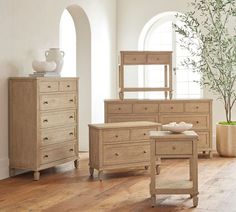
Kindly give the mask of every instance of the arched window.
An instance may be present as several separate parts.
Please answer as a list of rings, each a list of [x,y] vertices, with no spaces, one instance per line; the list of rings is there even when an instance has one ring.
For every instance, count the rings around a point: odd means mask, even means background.
[[[65,53],[63,68],[61,74],[62,77],[75,77],[76,75],[76,34],[74,22],[72,18],[72,17],[68,11],[69,10],[64,10],[64,11],[61,17],[60,24],[60,47]]]
[[[180,45],[181,35],[178,34],[173,27],[173,23],[181,24],[181,22],[176,19],[176,12],[168,12],[157,16],[147,23],[140,37],[139,46],[139,50],[168,51],[173,51],[173,65],[174,69],[173,74],[173,87],[174,91],[173,94],[174,98],[199,98],[202,96],[202,92],[201,88],[199,84],[195,82],[200,79],[200,73],[195,73],[190,70],[188,70],[182,65],[182,61],[191,55],[184,49]],[[140,75],[139,84],[143,81],[143,85],[147,87],[153,87],[157,85],[164,86],[164,80],[163,71],[161,71],[161,67],[151,66],[145,66],[143,74]],[[146,98],[164,98],[164,92],[158,93],[146,93],[144,94]]]

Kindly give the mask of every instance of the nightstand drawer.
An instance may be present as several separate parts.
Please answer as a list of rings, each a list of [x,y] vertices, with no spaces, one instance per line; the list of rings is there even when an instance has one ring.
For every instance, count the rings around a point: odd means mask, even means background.
[[[73,91],[77,90],[77,82],[75,81],[60,81],[59,86],[59,90],[62,91]]]
[[[146,55],[144,54],[135,54],[129,53],[131,54],[125,54],[123,60],[124,64],[141,64],[139,63],[144,64],[146,63]]]
[[[103,141],[106,142],[111,142],[128,141],[129,139],[129,130],[104,130],[102,134],[103,138]]]
[[[149,132],[151,131],[155,131],[158,129],[156,128],[142,128],[140,129],[132,129],[131,132],[131,140],[135,141],[146,140],[150,140],[149,136]]]
[[[55,129],[57,130],[42,130],[40,134],[41,134],[40,138],[41,142],[41,145],[44,146],[57,143],[61,143],[67,141],[75,140],[77,136],[77,132],[76,128],[78,127],[74,126],[72,127],[70,127],[66,128],[66,127]]]
[[[186,103],[185,106],[185,111],[188,112],[192,112],[190,113],[195,112],[193,113],[197,112],[196,113],[200,112],[199,113],[203,112],[204,113],[208,113],[210,110],[210,104],[208,103]]]
[[[201,148],[199,149],[204,148],[202,149],[207,148],[211,148],[209,140],[209,133],[207,132],[197,132],[198,136],[199,134],[198,144],[198,148]]]
[[[171,58],[169,53],[169,55],[153,54],[148,54],[147,59],[147,63],[150,64],[170,64]]]
[[[57,94],[53,95],[41,95],[40,98],[40,109],[43,110],[55,109],[68,108],[75,108],[76,106],[76,94]]]
[[[132,113],[132,104],[110,104],[106,107],[108,107],[107,110],[108,108],[108,113],[115,113],[120,114],[125,113],[123,114],[128,113]]]
[[[133,107],[133,113],[143,113],[141,114],[146,113],[154,113],[158,112],[158,105],[156,104],[134,104]]]
[[[177,154],[179,155],[192,154],[192,142],[188,141],[175,141],[177,142],[169,141],[159,141],[161,142],[156,142],[156,155],[173,155]]]
[[[41,128],[53,127],[68,124],[75,124],[76,122],[76,111],[62,111],[62,112],[44,113],[41,114],[40,120]]]
[[[172,113],[179,112],[183,112],[184,110],[184,104],[180,103],[170,104],[172,103],[166,103],[164,104],[160,104],[159,107],[159,111],[165,113],[170,113],[174,112]]]
[[[104,161],[104,165],[115,165],[131,163],[140,162],[149,161],[150,157],[150,147],[149,143],[143,143],[139,145],[113,145],[105,145],[104,148],[104,158],[103,156]]]
[[[52,162],[56,162],[54,161],[60,160],[71,157],[75,156],[76,154],[75,144],[73,142],[72,144],[64,146],[64,147],[54,149],[42,150],[41,149],[40,158],[40,163],[42,164],[46,164]]]
[[[56,81],[57,82],[51,81],[53,82],[49,81],[44,81],[46,82],[40,82],[39,85],[39,92],[55,92],[59,90],[58,87],[58,82]]]

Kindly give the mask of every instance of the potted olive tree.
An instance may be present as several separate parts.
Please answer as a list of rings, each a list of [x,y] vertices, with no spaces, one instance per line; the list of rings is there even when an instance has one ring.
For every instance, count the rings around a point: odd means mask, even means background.
[[[191,57],[184,60],[183,65],[201,74],[201,79],[199,82],[201,86],[206,87],[217,96],[217,98],[223,102],[226,120],[218,123],[216,127],[216,141],[218,153],[222,156],[236,156],[236,121],[232,121],[232,110],[236,100],[236,30],[235,26],[236,20],[236,0],[194,0],[189,4],[190,10],[184,14],[178,14],[177,17],[180,22],[174,25],[177,32],[182,36],[180,45],[189,51]]]

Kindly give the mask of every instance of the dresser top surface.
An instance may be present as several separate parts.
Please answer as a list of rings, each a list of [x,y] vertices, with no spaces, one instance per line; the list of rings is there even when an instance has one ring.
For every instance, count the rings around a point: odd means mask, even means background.
[[[154,127],[161,126],[161,124],[160,123],[144,121],[136,121],[134,122],[126,122],[112,123],[96,124],[89,124],[89,127],[91,127],[99,129],[110,129],[121,128],[125,128],[142,127]]]
[[[168,99],[123,99],[125,100],[117,99],[105,99],[105,102],[110,103],[110,102],[113,103],[135,103],[133,102],[142,103],[151,103],[160,102],[164,103],[167,102],[165,103],[176,102],[205,102],[214,101],[211,99],[200,98],[198,99],[170,99],[172,100]]]
[[[150,137],[153,139],[196,139],[198,138],[198,134],[196,132],[192,131],[185,131],[181,133],[173,133],[169,131],[151,131],[150,133]]]
[[[78,77],[10,77],[9,80],[13,80],[26,81],[35,80],[44,81],[48,81],[63,80],[61,81],[66,80],[77,80],[80,78]]]

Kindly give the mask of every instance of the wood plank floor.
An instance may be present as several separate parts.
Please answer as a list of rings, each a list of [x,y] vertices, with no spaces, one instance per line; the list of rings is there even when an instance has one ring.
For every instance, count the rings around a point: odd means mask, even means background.
[[[89,211],[87,212],[106,211],[119,211],[123,212],[128,211],[146,212],[150,211],[171,212],[177,211],[216,212],[232,212],[236,211],[236,158],[223,158],[215,156],[213,159],[203,158],[199,158],[199,204],[197,208],[192,208],[192,201],[188,195],[157,196],[157,205],[154,209],[150,207],[149,190],[149,171],[140,168],[139,170],[130,170],[115,172],[105,172],[103,182],[98,181],[96,170],[94,178],[90,178],[88,172],[88,155],[84,152],[81,156],[80,168],[76,171],[73,167],[73,163],[69,163],[42,171],[41,177],[40,181],[33,181],[32,172],[19,175],[15,177],[0,181],[0,212],[8,211],[12,212],[31,211],[38,211],[57,212],[64,211],[77,212]],[[180,178],[188,178],[188,160],[168,159],[163,161],[160,178],[171,177],[175,179]]]

